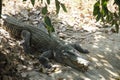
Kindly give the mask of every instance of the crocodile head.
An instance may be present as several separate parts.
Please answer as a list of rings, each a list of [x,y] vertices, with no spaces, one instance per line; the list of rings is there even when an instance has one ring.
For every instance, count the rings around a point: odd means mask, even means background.
[[[62,54],[57,54],[56,57],[57,55],[56,61],[71,67],[77,70],[84,72],[88,70],[89,62],[90,61],[88,61],[82,57],[78,51],[72,48],[70,51],[70,49],[66,50],[62,50]]]

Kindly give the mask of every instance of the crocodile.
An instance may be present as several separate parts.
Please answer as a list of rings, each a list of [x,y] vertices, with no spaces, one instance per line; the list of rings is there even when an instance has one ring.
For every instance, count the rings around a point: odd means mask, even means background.
[[[24,52],[30,54],[34,55],[36,51],[39,55],[38,59],[43,66],[47,68],[51,68],[51,65],[49,63],[49,59],[53,59],[57,62],[71,67],[72,68],[76,69],[76,70],[84,72],[88,70],[89,66],[89,61],[83,58],[84,57],[79,54],[82,53],[89,53],[89,51],[85,49],[81,48],[81,46],[77,44],[71,44],[65,43],[65,42],[61,40],[57,37],[52,32],[49,34],[43,30],[38,27],[32,26],[34,25],[26,24],[17,19],[12,16],[6,14],[1,16],[4,22],[3,25],[3,29],[5,29],[8,33],[9,31],[10,36],[16,39],[17,40],[24,40],[23,46]]]

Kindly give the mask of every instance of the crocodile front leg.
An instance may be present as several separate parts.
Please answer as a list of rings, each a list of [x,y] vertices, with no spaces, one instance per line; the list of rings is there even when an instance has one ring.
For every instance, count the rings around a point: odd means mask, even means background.
[[[42,65],[46,68],[50,69],[51,68],[51,64],[49,64],[49,59],[53,57],[53,53],[50,49],[49,51],[44,52],[40,55],[39,60]]]
[[[30,44],[30,35],[31,35],[29,31],[25,30],[24,29],[21,33],[21,36],[24,41],[23,46],[25,53],[31,53]]]
[[[80,52],[85,54],[89,53],[89,51],[85,49],[82,48],[79,44],[75,43],[71,44],[70,44],[73,48]]]

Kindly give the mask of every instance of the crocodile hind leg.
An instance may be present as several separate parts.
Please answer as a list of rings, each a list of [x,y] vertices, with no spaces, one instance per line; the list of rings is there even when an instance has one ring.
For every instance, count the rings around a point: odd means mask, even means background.
[[[75,43],[73,44],[69,44],[78,51],[85,54],[89,53],[89,51],[85,49],[82,48],[79,44]]]
[[[44,53],[40,55],[39,60],[42,65],[46,68],[50,69],[52,67],[50,63],[49,64],[49,59],[53,57],[53,53],[50,49],[49,51],[43,52]]]
[[[24,41],[23,44],[23,46],[25,53],[31,53],[30,44],[30,32],[26,30],[24,30],[21,32],[21,36]]]

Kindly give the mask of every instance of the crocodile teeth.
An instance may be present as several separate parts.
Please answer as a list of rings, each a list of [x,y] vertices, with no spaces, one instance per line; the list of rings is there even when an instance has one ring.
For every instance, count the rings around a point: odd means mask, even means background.
[[[89,63],[90,62],[86,60],[81,58],[77,58],[78,63],[83,64],[86,66],[88,66]]]

